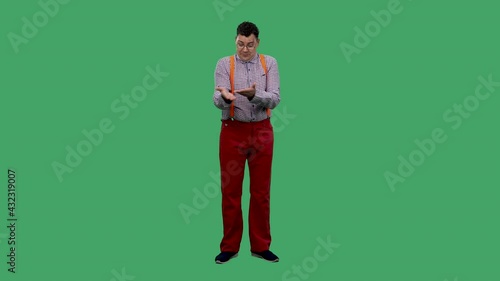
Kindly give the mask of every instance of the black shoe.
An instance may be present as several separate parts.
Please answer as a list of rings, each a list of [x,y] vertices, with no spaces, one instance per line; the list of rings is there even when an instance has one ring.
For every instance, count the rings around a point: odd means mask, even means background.
[[[221,252],[220,254],[216,256],[215,261],[218,264],[223,264],[229,261],[230,259],[235,258],[239,255],[238,254],[237,252]]]
[[[275,254],[268,250],[261,252],[253,252],[252,250],[252,256],[260,258],[270,262],[278,262],[279,260],[279,259]]]

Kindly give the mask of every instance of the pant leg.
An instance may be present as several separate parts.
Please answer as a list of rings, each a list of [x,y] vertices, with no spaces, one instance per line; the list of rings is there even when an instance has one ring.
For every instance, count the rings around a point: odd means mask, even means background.
[[[271,171],[273,152],[274,138],[272,126],[268,119],[254,128],[252,134],[253,144],[251,150],[251,154],[248,160],[250,176],[250,197],[249,224],[249,234],[251,246],[251,251],[258,252],[268,250],[271,243],[270,218],[270,197]]]
[[[246,149],[245,144],[245,128],[241,128],[234,121],[228,120],[224,120],[222,124],[219,147],[219,154],[221,174],[222,209],[223,223],[223,237],[219,247],[222,252],[238,252],[242,238],[243,226],[241,203],[242,188],[246,158],[244,151]]]

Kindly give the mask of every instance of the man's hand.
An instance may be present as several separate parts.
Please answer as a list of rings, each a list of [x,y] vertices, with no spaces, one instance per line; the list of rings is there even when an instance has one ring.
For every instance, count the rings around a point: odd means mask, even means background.
[[[256,91],[256,83],[252,83],[254,84],[249,88],[242,89],[240,90],[236,90],[235,93],[237,93],[247,97],[247,98],[251,98],[255,95]]]
[[[216,90],[220,92],[221,92],[221,94],[224,99],[232,101],[236,99],[237,98],[226,89],[227,88],[221,87],[216,87]]]

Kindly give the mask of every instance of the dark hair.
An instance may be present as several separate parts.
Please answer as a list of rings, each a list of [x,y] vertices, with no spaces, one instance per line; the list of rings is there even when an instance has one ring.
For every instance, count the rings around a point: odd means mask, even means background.
[[[259,31],[256,25],[253,23],[245,21],[246,22],[241,23],[237,28],[237,34],[235,35],[242,35],[246,37],[249,37],[253,33],[258,40],[259,32]]]

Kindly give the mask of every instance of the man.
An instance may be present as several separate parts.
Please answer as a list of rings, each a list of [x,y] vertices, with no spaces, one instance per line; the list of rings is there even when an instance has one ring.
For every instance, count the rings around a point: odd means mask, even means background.
[[[220,246],[221,253],[215,257],[216,263],[223,264],[238,255],[243,229],[243,222],[241,204],[242,186],[246,161],[248,164],[250,179],[249,233],[252,256],[258,257],[271,262],[279,262],[278,257],[268,249],[271,243],[270,222],[270,194],[271,172],[274,139],[273,130],[270,120],[271,112],[280,102],[280,85],[277,61],[271,56],[261,56],[256,52],[260,42],[259,37],[259,31],[256,25],[250,22],[243,22],[237,27],[236,46],[236,54],[232,57],[224,57],[218,61],[215,72],[215,81],[216,87],[213,99],[215,106],[222,110],[222,123],[220,135],[219,152],[221,175],[222,207],[223,221],[223,236]],[[235,81],[231,84],[231,75]]]

